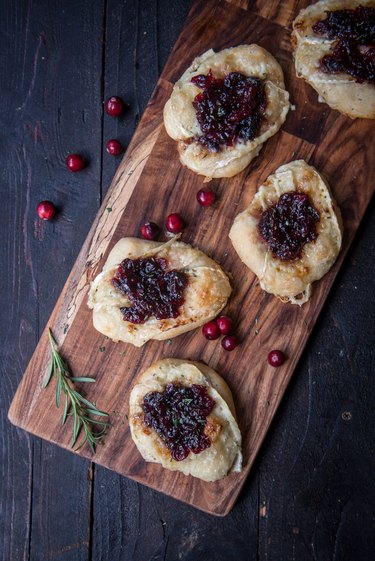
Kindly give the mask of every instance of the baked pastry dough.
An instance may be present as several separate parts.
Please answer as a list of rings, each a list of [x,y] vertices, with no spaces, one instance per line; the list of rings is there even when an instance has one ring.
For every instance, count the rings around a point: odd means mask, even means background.
[[[311,283],[323,277],[333,265],[341,248],[342,237],[341,216],[331,196],[328,185],[317,170],[301,159],[279,167],[274,174],[270,175],[257,192],[248,208],[237,216],[231,229],[229,236],[237,253],[241,259],[259,278],[261,288],[270,293],[275,295],[285,302],[301,305],[307,301],[311,294]],[[317,238],[303,246],[300,258],[293,260],[285,260],[275,257],[268,245],[261,237],[258,231],[258,226],[262,213],[277,202],[282,194],[296,191],[307,195],[320,216],[316,226]]]
[[[332,51],[333,46],[338,39],[331,40],[315,33],[312,28],[315,23],[326,18],[326,11],[334,11],[342,9],[354,9],[359,6],[368,6],[375,7],[375,0],[321,0],[301,11],[293,23],[292,43],[294,48],[295,65],[297,76],[305,79],[319,94],[319,101],[327,103],[331,107],[352,118],[375,118],[375,85],[364,82],[360,83],[348,74],[342,73],[325,73],[320,68],[320,59]]]
[[[180,471],[186,475],[191,475],[206,481],[215,481],[225,476],[231,471],[240,471],[242,463],[241,444],[241,435],[235,417],[235,411],[231,391],[223,379],[212,369],[201,363],[170,358],[156,362],[141,375],[131,392],[129,406],[129,420],[132,438],[141,454],[146,461],[155,462],[172,471]],[[206,420],[204,432],[209,438],[211,443],[209,447],[198,453],[190,452],[186,458],[180,461],[173,459],[170,450],[161,437],[153,428],[145,425],[142,405],[145,395],[151,392],[163,392],[169,383],[189,387],[195,384],[206,388],[208,395],[215,401],[215,405]]]
[[[229,48],[216,53],[211,49],[195,59],[192,64],[185,72],[174,86],[171,96],[164,108],[164,122],[168,135],[178,141],[178,147],[181,163],[195,172],[208,178],[231,177],[243,170],[258,154],[264,142],[278,131],[285,120],[290,106],[288,93],[285,89],[282,69],[273,56],[258,45],[253,44]],[[222,145],[219,151],[213,152],[196,140],[202,133],[193,105],[194,97],[202,91],[190,80],[195,76],[211,72],[215,78],[222,78],[230,73],[235,72],[264,81],[266,104],[264,116],[259,133],[252,141],[237,141],[231,146]]]
[[[179,241],[174,238],[166,243],[147,241],[135,238],[123,238],[114,247],[109,255],[102,272],[96,277],[90,288],[88,306],[93,309],[93,321],[95,329],[114,340],[130,343],[139,347],[151,339],[162,340],[171,338],[193,329],[214,318],[224,307],[231,292],[230,284],[227,276],[216,262],[199,250]],[[112,280],[121,262],[127,258],[152,257],[167,259],[167,270],[176,269],[185,273],[188,279],[188,284],[184,290],[184,302],[177,318],[159,319],[150,316],[144,323],[136,324],[124,320],[120,308],[131,306],[127,295],[113,285]]]

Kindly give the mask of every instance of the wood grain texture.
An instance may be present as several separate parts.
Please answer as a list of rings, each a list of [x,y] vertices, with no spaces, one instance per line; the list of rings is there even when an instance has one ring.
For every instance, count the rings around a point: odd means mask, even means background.
[[[288,44],[288,34],[281,21],[275,25],[262,16],[258,16],[224,2],[194,4],[188,23],[178,42],[105,200],[61,296],[50,321],[64,354],[75,372],[96,372],[97,382],[87,395],[101,407],[111,411],[114,425],[107,438],[105,446],[98,450],[94,461],[210,512],[223,515],[231,508],[257,453],[342,260],[348,248],[371,196],[373,178],[355,175],[358,169],[371,169],[369,148],[363,145],[362,139],[370,134],[372,123],[351,122],[318,104],[316,98],[305,98],[306,85],[295,79]],[[228,309],[234,314],[241,308],[237,329],[245,342],[228,357],[217,344],[204,342],[198,332],[175,339],[171,345],[150,343],[142,351],[126,348],[126,357],[120,357],[121,346],[109,342],[93,331],[85,299],[89,282],[100,268],[109,249],[122,235],[136,235],[143,220],[150,219],[160,222],[169,210],[182,211],[189,226],[183,240],[197,245],[213,256],[233,273],[235,293]],[[206,48],[228,46],[240,42],[258,42],[279,58],[286,74],[287,88],[298,101],[296,114],[300,111],[300,121],[292,114],[281,132],[268,143],[252,166],[234,179],[213,182],[213,188],[221,195],[217,209],[200,210],[194,204],[194,194],[201,186],[201,179],[179,166],[175,147],[161,126],[161,109],[171,89],[171,83],[194,56]],[[237,260],[224,235],[238,211],[247,205],[259,183],[280,164],[298,157],[304,157],[326,175],[342,210],[345,222],[344,248],[337,266],[315,289],[312,301],[301,310],[283,305],[259,290],[253,277]],[[143,464],[131,442],[125,418],[128,392],[134,377],[160,355],[202,359],[222,373],[232,388],[244,437],[245,470],[239,475],[233,475],[218,483],[209,485],[164,472],[157,466]],[[21,427],[68,448],[68,436],[59,428],[58,417],[51,404],[51,391],[41,391],[40,384],[49,356],[45,333],[30,364],[10,411],[10,419]],[[270,347],[284,347],[290,358],[285,368],[277,374],[265,365],[266,350]],[[307,126],[304,133],[299,124],[304,118],[312,121],[312,127]],[[82,356],[81,348],[92,348],[92,353]],[[106,346],[105,354],[97,352],[100,346]],[[90,456],[85,449],[80,454]]]

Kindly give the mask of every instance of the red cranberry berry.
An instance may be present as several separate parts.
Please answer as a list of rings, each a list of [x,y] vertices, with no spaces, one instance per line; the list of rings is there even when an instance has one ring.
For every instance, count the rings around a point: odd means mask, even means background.
[[[166,221],[166,227],[168,231],[172,233],[177,234],[181,232],[184,226],[184,223],[182,218],[180,214],[176,213],[171,213],[173,214],[168,215]]]
[[[160,230],[157,224],[153,222],[148,222],[141,226],[141,233],[144,238],[148,240],[152,240],[156,238],[159,234]]]
[[[123,101],[120,97],[116,96],[111,96],[113,97],[108,98],[105,103],[105,109],[108,115],[115,117],[121,116],[125,109],[125,105]]]
[[[271,366],[275,367],[279,367],[285,362],[286,358],[285,354],[282,351],[278,350],[273,350],[269,352],[268,357],[268,362]]]
[[[203,325],[202,330],[203,335],[209,340],[215,340],[219,338],[221,333],[219,328],[216,322],[215,321],[211,321]]]
[[[78,154],[69,154],[66,158],[66,165],[69,170],[73,172],[77,172],[81,170],[85,167],[86,163],[85,160],[82,155]]]
[[[203,189],[198,191],[196,197],[199,204],[203,207],[211,206],[215,202],[216,198],[216,196],[214,192],[210,190],[203,190]]]
[[[218,324],[219,329],[222,334],[227,335],[232,331],[233,323],[232,319],[227,316],[221,316],[216,319],[217,326]]]
[[[56,209],[53,203],[49,201],[43,201],[38,204],[37,208],[37,212],[39,217],[44,220],[49,220],[53,218],[56,213]]]
[[[123,152],[123,147],[119,140],[115,139],[110,139],[106,144],[106,149],[109,155],[116,156]]]
[[[228,351],[232,351],[238,345],[238,341],[237,337],[227,335],[229,336],[226,336],[222,339],[221,344],[224,350]]]

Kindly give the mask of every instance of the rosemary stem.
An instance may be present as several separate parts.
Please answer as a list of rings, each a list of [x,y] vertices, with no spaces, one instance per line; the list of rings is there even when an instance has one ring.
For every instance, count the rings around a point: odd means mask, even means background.
[[[74,447],[83,429],[84,435],[82,441],[75,450],[79,449],[88,443],[93,453],[95,453],[97,444],[101,443],[108,427],[111,426],[109,422],[104,422],[95,417],[108,417],[108,414],[100,410],[91,402],[86,399],[83,394],[76,390],[74,385],[76,380],[82,383],[95,382],[95,379],[87,377],[74,377],[71,372],[67,364],[58,351],[56,342],[52,334],[51,329],[48,332],[51,351],[51,363],[48,373],[43,382],[43,388],[47,387],[53,377],[56,379],[56,385],[55,398],[56,406],[60,407],[61,397],[62,393],[65,398],[64,408],[60,424],[65,425],[68,414],[73,416],[73,428],[71,442],[71,447]],[[94,428],[100,428],[100,431],[94,431]]]

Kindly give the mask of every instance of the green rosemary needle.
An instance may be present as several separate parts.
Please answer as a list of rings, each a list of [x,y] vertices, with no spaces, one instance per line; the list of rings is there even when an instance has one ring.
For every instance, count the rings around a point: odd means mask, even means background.
[[[73,383],[91,383],[95,382],[95,378],[83,377],[73,377],[67,364],[61,356],[57,349],[57,344],[53,337],[51,330],[49,328],[49,339],[51,347],[51,362],[49,371],[43,383],[43,388],[47,387],[52,377],[56,377],[56,394],[55,399],[57,407],[60,407],[61,397],[65,398],[64,408],[60,424],[64,425],[68,416],[73,416],[73,432],[70,446],[74,447],[81,432],[83,429],[84,435],[76,450],[78,450],[88,442],[93,453],[95,453],[96,445],[100,443],[111,423],[92,417],[108,417],[108,414],[97,409],[95,405],[83,397],[79,392],[74,389]],[[94,426],[100,426],[101,430],[97,432],[92,431]]]

